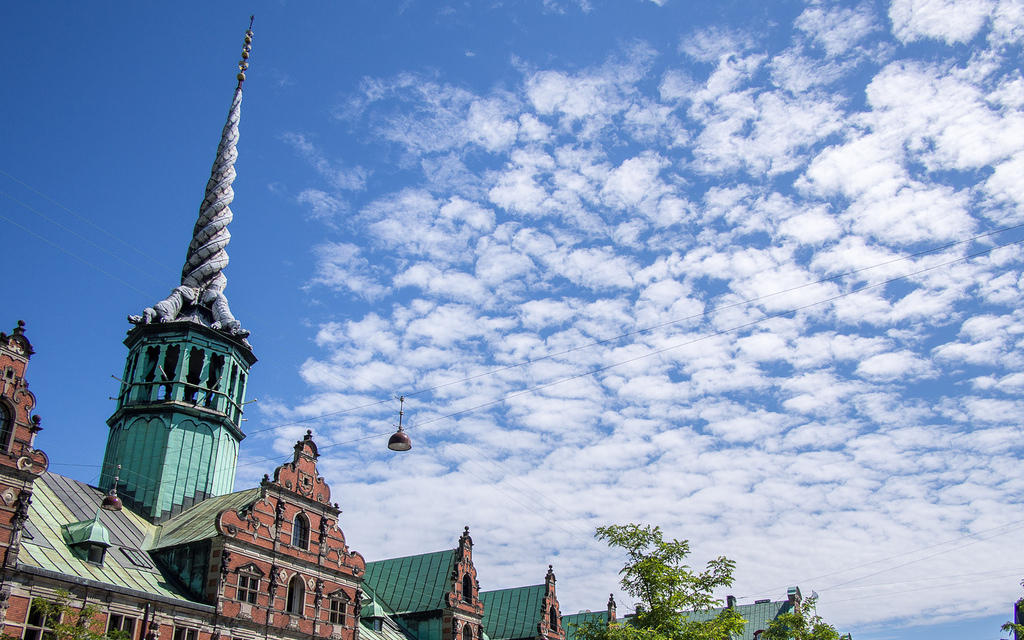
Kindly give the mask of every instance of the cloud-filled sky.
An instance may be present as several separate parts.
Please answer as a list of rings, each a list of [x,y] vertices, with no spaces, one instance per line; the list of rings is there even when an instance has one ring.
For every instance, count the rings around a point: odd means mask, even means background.
[[[630,609],[615,580],[622,561],[591,538],[595,525],[647,521],[692,542],[695,564],[723,554],[738,562],[734,593],[742,602],[783,597],[791,584],[821,594],[819,611],[859,638],[996,636],[1020,590],[1021,476],[1024,253],[1024,78],[1020,72],[1024,3],[1004,0],[897,0],[882,2],[687,3],[680,0],[606,0],[432,3],[414,1],[330,6],[273,3],[256,7],[255,43],[243,105],[228,295],[261,360],[253,370],[238,487],[273,469],[307,427],[315,432],[349,543],[369,559],[450,548],[468,523],[483,589],[538,583],[553,563],[563,612],[602,608],[610,590]],[[233,68],[247,16],[219,7],[91,9],[54,5],[5,7],[0,48],[9,64],[0,111],[10,128],[0,174],[8,289],[2,323],[25,319],[38,352],[29,373],[46,429],[38,439],[58,472],[94,481],[123,356],[124,316],[158,301],[174,286],[233,86]],[[394,455],[383,446],[396,421],[402,394],[413,451]]]

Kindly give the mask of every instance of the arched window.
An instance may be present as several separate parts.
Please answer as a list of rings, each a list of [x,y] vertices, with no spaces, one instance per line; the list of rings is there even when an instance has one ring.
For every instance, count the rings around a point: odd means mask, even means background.
[[[299,513],[295,517],[292,524],[292,533],[291,544],[296,547],[307,550],[309,542],[309,522],[303,514]]]
[[[13,432],[13,416],[4,404],[0,402],[0,451],[5,451],[9,450],[11,437]]]
[[[292,614],[301,615],[303,614],[305,598],[305,587],[304,582],[301,576],[295,575],[292,579],[289,584],[287,595],[287,611]]]
[[[471,625],[468,622],[463,625],[462,629],[461,640],[473,640],[473,633]]]
[[[550,630],[554,631],[558,631],[558,615],[556,609],[554,605],[552,605],[549,610],[549,626]]]
[[[472,602],[473,589],[473,582],[469,573],[465,573],[462,582],[462,598],[463,602],[470,603]]]

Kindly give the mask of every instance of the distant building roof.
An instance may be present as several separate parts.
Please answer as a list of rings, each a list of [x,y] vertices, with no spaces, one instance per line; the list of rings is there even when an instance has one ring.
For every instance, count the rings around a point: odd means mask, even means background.
[[[771,621],[781,614],[790,612],[794,606],[788,601],[759,601],[751,604],[736,604],[735,609],[747,622],[742,633],[734,637],[733,640],[754,640],[755,632],[767,629]],[[694,621],[702,621],[709,620],[717,616],[724,609],[716,608],[708,611],[687,613],[688,619]]]
[[[455,556],[455,549],[418,555],[368,562],[364,576],[364,583],[373,591],[377,598],[383,601],[397,614],[431,611],[441,609],[445,606],[444,597],[450,589]]]
[[[596,623],[602,625],[608,625],[609,615],[607,610],[602,611],[592,612],[588,611],[575,614],[565,615],[562,618],[562,624],[565,630],[566,640],[575,640],[577,631],[581,627],[587,623]]]
[[[537,623],[544,616],[543,603],[545,592],[545,584],[483,592],[479,593],[484,605],[483,625],[489,636],[495,640],[508,640],[537,637],[538,633]]]

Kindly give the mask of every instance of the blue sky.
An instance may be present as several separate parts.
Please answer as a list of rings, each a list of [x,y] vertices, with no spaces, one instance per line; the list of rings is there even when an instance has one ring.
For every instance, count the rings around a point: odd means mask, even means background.
[[[110,5],[19,3],[0,8],[4,137],[0,181],[6,284],[2,323],[24,319],[37,350],[29,374],[45,429],[37,441],[59,473],[95,482],[124,355],[125,317],[163,298],[175,286],[233,88],[234,67],[249,13],[256,13],[254,50],[243,102],[227,293],[256,350],[238,487],[271,470],[305,429],[314,429],[350,545],[370,559],[449,548],[470,524],[483,589],[538,583],[554,563],[563,613],[603,607],[621,562],[591,538],[595,525],[648,521],[693,544],[695,563],[720,554],[736,559],[739,601],[782,597],[790,584],[821,594],[820,611],[858,638],[995,638],[1020,590],[1022,364],[1024,199],[1024,82],[1020,69],[1024,3],[1001,0],[895,0],[891,3],[614,1],[407,2]],[[384,448],[403,393],[414,450],[397,456]]]

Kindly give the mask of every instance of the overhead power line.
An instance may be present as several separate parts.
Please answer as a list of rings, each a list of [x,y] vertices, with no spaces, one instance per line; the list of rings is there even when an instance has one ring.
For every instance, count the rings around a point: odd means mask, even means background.
[[[0,169],[0,173],[35,194],[45,199],[68,213],[77,219],[87,224],[123,246],[154,264],[163,268],[164,266],[150,255],[140,250],[137,246],[128,242],[99,225],[88,218],[76,212],[50,196],[40,191],[16,177],[7,172]]]
[[[1024,243],[1023,239],[993,246],[987,249],[963,256],[878,282],[863,285],[842,293],[809,303],[766,315],[755,320],[705,334],[686,341],[650,351],[642,355],[637,356],[506,394],[499,398],[432,418],[407,427],[409,430],[467,414],[506,402],[512,399],[606,371],[710,339],[752,327],[768,321],[821,305],[868,290],[883,287],[896,282],[985,255],[999,249]],[[321,451],[373,438],[390,436],[391,431],[367,435],[341,442],[333,443],[319,447]],[[279,459],[278,455],[248,462],[244,466]],[[336,415],[353,411],[355,407],[331,413]],[[362,406],[375,406],[391,400],[388,399]],[[292,422],[284,426],[294,426],[310,420]],[[279,426],[261,430],[266,431],[284,427]]]
[[[648,333],[658,329],[697,319],[705,318],[725,310],[747,305],[810,287],[839,280],[875,269],[912,259],[1010,231],[1024,228],[1024,223],[985,232],[960,240],[867,266],[858,268],[778,291],[722,305],[691,315],[670,320],[556,352],[546,354],[538,358],[528,359],[436,385],[402,394],[407,398],[413,397],[448,387],[570,354],[582,350],[615,342],[636,335]],[[377,406],[392,401],[391,398],[365,403],[248,432],[252,435],[310,423],[318,420]],[[998,248],[1020,243],[1013,242],[992,247],[987,250],[938,265],[943,266],[988,253]],[[884,281],[882,285],[925,272],[920,271]]]

